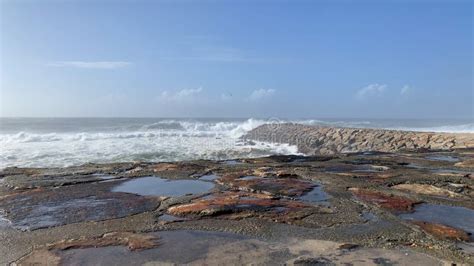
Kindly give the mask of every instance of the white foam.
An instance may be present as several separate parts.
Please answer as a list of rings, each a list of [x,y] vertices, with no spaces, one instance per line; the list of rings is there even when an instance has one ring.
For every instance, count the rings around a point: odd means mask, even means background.
[[[226,159],[264,156],[274,154],[297,154],[297,148],[286,144],[272,144],[260,142],[252,145],[244,143],[238,138],[253,128],[266,123],[262,120],[249,119],[241,122],[203,122],[166,120],[138,127],[133,131],[48,133],[44,134],[23,132],[0,135],[0,168],[11,166],[36,167],[62,167],[90,162],[140,161],[171,161],[201,159]]]
[[[36,133],[23,131],[9,134],[0,134],[0,168],[11,166],[46,167],[58,166],[58,167],[81,164],[89,162],[108,162],[141,160],[146,161],[169,161],[203,159],[214,159],[223,160],[237,158],[264,156],[274,154],[297,154],[297,147],[285,144],[274,144],[258,142],[253,145],[243,143],[239,138],[250,130],[266,123],[279,123],[292,122],[310,125],[331,125],[353,127],[374,127],[403,130],[417,131],[474,133],[474,122],[461,125],[430,127],[409,127],[381,125],[370,121],[325,121],[312,119],[306,120],[267,120],[251,119],[240,121],[208,121],[178,120],[168,119],[141,125],[138,121],[132,121],[128,124],[97,130],[86,130],[81,126],[77,126],[86,132],[56,132]]]

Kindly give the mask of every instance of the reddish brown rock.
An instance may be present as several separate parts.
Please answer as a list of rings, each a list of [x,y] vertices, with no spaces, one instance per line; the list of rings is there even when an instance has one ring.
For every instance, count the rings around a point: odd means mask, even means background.
[[[217,180],[219,184],[227,185],[235,189],[251,192],[258,192],[272,195],[276,195],[292,197],[296,197],[300,196],[309,191],[316,185],[311,182],[293,178],[275,178],[271,177],[265,178],[259,178],[257,177],[252,179],[242,178],[238,175],[227,175]]]
[[[173,171],[178,169],[178,166],[176,164],[168,163],[160,163],[158,164],[153,166],[153,170],[154,172],[169,171]]]
[[[178,162],[174,163],[162,163],[152,164],[151,168],[153,172],[160,176],[164,177],[168,177],[175,178],[175,177],[186,178],[193,175],[200,174],[204,174],[207,172],[206,168],[202,165],[189,162]]]
[[[421,228],[421,229],[430,234],[440,239],[446,239],[464,241],[469,241],[469,235],[465,231],[455,228],[441,224],[425,222],[423,221],[414,221],[412,222]]]
[[[180,216],[194,215],[199,217],[208,216],[220,216],[224,218],[229,218],[234,219],[252,216],[256,216],[264,218],[276,219],[282,221],[288,221],[300,217],[303,212],[305,213],[313,209],[312,206],[301,202],[289,200],[274,199],[267,195],[243,192],[222,192],[213,195],[208,198],[195,200],[190,203],[171,207],[167,210],[170,214]]]
[[[378,206],[391,211],[399,211],[397,212],[411,211],[414,205],[419,202],[404,197],[393,195],[371,190],[358,188],[350,188],[349,190],[358,198],[364,201]]]
[[[83,248],[93,248],[109,246],[127,246],[129,250],[134,251],[154,248],[159,245],[158,239],[155,235],[140,234],[128,232],[111,232],[113,233],[108,233],[96,238],[87,238],[63,240],[55,243],[49,244],[44,248],[35,250],[26,256],[17,261],[16,265],[61,265],[61,258],[57,255],[55,251],[60,250]]]
[[[116,246],[120,245],[127,246],[130,251],[139,250],[150,249],[158,246],[159,245],[157,237],[152,235],[132,233],[130,232],[113,232],[111,233],[107,233],[98,238],[82,239],[73,239],[61,241],[53,244],[48,245],[48,249],[51,250],[58,249],[63,250],[75,248],[88,248],[93,247]]]

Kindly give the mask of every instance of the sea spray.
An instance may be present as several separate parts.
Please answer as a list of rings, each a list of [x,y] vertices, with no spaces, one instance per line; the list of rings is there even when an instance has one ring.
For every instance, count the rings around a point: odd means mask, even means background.
[[[59,167],[94,162],[141,161],[171,161],[201,159],[228,159],[263,156],[275,154],[297,154],[297,147],[284,144],[257,142],[245,142],[239,138],[260,125],[271,123],[276,129],[279,124],[289,122],[317,126],[329,126],[363,128],[375,128],[443,132],[474,132],[474,123],[469,120],[406,120],[328,119],[236,119],[171,119],[149,118],[0,118],[0,168],[11,166]]]
[[[40,167],[61,167],[81,164],[89,162],[146,161],[172,161],[202,159],[217,159],[221,160],[248,157],[255,157],[276,154],[297,154],[297,148],[286,144],[258,143],[248,143],[238,138],[250,130],[265,123],[265,120],[252,119],[242,120],[182,120],[164,119],[156,121],[138,119],[126,122],[104,120],[104,125],[86,120],[78,121],[74,126],[60,127],[56,121],[46,130],[44,124],[41,129],[32,128],[16,133],[0,133],[0,168],[11,166]],[[69,120],[64,123],[74,123]]]

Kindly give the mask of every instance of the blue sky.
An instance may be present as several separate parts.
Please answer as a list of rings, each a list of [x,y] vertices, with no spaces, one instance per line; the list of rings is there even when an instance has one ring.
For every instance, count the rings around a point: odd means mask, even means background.
[[[220,117],[409,118],[474,118],[473,57],[473,1],[359,1],[355,4],[347,1],[103,1],[14,1],[2,0],[1,5],[1,71],[0,116],[87,116]]]

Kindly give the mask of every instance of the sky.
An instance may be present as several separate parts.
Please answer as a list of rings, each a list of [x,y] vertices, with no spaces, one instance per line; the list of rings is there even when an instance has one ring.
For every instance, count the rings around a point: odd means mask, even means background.
[[[244,1],[106,1],[83,1],[61,0],[50,1],[0,0],[0,116],[9,117],[268,117],[295,118],[460,118],[474,119],[473,54],[473,1],[404,1],[274,1],[266,0]]]

